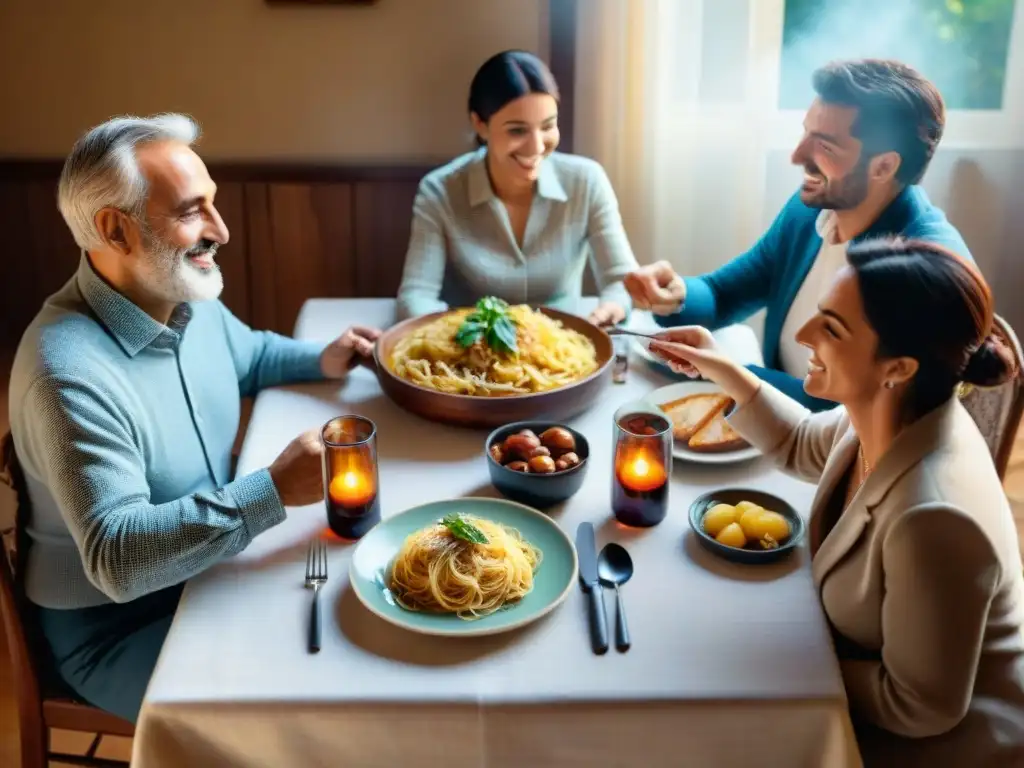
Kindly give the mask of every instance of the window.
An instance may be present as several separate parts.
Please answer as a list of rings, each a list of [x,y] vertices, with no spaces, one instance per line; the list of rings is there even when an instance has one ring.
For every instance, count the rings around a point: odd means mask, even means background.
[[[809,80],[812,70],[831,59],[869,57],[897,58],[915,67],[938,86],[950,110],[1003,110],[1008,77],[1007,69],[1015,0],[785,0],[779,96],[780,109],[804,109],[814,96]]]

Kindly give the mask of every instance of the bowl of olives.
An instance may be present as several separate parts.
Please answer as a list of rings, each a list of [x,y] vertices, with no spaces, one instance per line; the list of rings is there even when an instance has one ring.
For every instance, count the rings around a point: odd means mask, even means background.
[[[533,421],[521,421],[502,426],[491,433],[485,443],[486,459],[492,483],[501,494],[510,499],[537,508],[549,507],[566,500],[578,491],[583,482],[589,459],[589,443],[582,434],[564,425]]]
[[[799,544],[805,533],[805,522],[787,502],[769,493],[751,489],[723,489],[702,494],[692,504],[689,511],[690,525],[702,546],[716,554],[734,562],[749,564],[774,562],[790,554]]]

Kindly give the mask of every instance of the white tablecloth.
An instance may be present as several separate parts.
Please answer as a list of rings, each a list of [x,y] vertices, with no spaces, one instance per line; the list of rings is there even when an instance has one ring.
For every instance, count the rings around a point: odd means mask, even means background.
[[[322,504],[290,510],[286,521],[257,538],[247,550],[189,582],[147,693],[136,736],[133,765],[143,768],[191,766],[414,766],[538,768],[542,766],[695,766],[826,766],[830,768],[859,765],[840,676],[804,552],[774,567],[740,567],[723,562],[696,546],[685,515],[692,498],[707,489],[737,484],[770,490],[806,510],[814,489],[759,462],[730,468],[676,464],[668,519],[652,530],[627,530],[614,525],[609,508],[612,412],[666,382],[655,370],[634,360],[627,384],[613,385],[601,402],[571,423],[590,438],[593,465],[580,492],[552,514],[572,537],[580,521],[594,522],[600,546],[614,539],[630,549],[637,571],[623,591],[633,642],[630,652],[595,656],[590,651],[584,599],[579,589],[556,611],[530,627],[502,636],[457,640],[419,636],[387,624],[364,609],[347,582],[351,545],[336,544],[329,554],[330,578],[322,595],[325,614],[322,652],[310,656],[305,648],[310,594],[302,587],[306,544],[326,523]],[[242,474],[267,465],[294,435],[343,412],[359,412],[377,423],[383,515],[426,502],[463,495],[494,495],[483,456],[485,432],[438,426],[407,414],[385,398],[371,372],[360,369],[343,385],[304,385],[266,391],[258,397],[238,468]],[[310,300],[297,320],[297,337],[329,340],[353,322],[385,326],[394,320],[393,300]]]

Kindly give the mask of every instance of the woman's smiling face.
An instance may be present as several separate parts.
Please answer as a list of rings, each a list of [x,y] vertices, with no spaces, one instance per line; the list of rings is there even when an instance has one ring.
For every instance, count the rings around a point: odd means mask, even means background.
[[[545,93],[531,93],[513,100],[492,115],[486,124],[476,115],[472,115],[475,131],[487,142],[490,171],[517,186],[533,184],[537,180],[543,160],[555,150],[559,143],[558,112],[558,103],[554,97]]]
[[[878,336],[867,320],[856,275],[851,267],[844,267],[838,274],[830,289],[819,304],[819,311],[796,333],[796,341],[812,351],[804,384],[805,391],[812,396],[844,404],[872,399],[878,393],[892,373],[893,361],[877,357]]]

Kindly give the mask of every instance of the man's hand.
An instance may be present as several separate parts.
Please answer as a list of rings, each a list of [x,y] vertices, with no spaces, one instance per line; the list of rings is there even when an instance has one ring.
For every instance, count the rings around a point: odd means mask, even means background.
[[[659,261],[653,264],[644,266],[624,277],[624,284],[637,308],[649,310],[656,314],[663,315],[671,314],[679,310],[686,296],[685,283],[667,261]]]
[[[321,371],[327,379],[342,379],[352,368],[359,364],[372,364],[374,343],[381,334],[381,330],[360,326],[352,326],[337,339],[329,344],[321,354],[320,363]]]
[[[323,450],[319,429],[312,429],[296,437],[274,461],[268,469],[282,503],[286,506],[303,506],[322,500],[324,496],[322,460]]]
[[[622,322],[626,319],[626,310],[618,304],[613,302],[601,302],[588,317],[589,322],[599,327],[603,328],[612,326]]]

